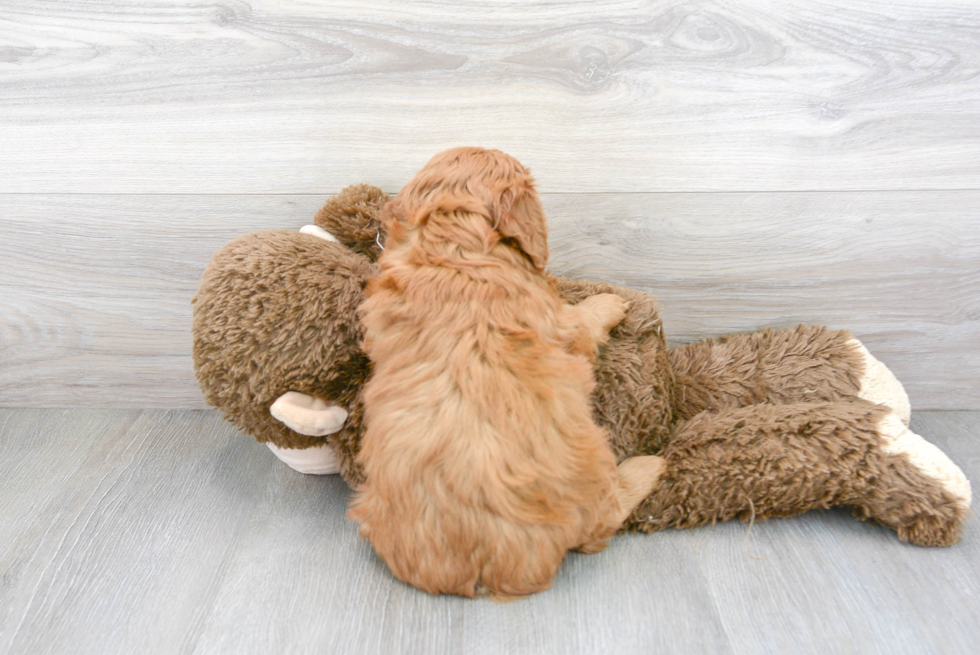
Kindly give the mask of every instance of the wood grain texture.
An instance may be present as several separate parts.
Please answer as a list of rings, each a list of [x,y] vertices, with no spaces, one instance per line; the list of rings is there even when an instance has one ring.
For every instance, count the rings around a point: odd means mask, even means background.
[[[980,609],[980,567],[975,560],[980,550],[977,522],[969,523],[964,541],[950,549],[914,548],[897,541],[888,529],[855,521],[844,509],[757,524],[745,539],[745,525],[723,524],[714,531],[690,531],[734,651],[742,653],[832,652],[837,653],[968,653],[976,649],[976,617]],[[975,483],[980,473],[978,412],[928,412],[914,413],[910,428],[942,448]]]
[[[915,409],[980,408],[980,387],[976,373],[980,368],[980,192],[949,193],[625,194],[590,196],[588,203],[575,196],[558,196],[549,206],[549,215],[570,219],[552,221],[553,269],[569,276],[603,279],[648,291],[659,298],[666,333],[673,344],[766,327],[787,327],[803,322],[850,330],[905,383]]]
[[[915,408],[980,408],[980,209],[980,191],[712,194],[549,194],[543,198],[550,217],[553,270],[561,274],[608,280],[649,291],[659,297],[668,335],[675,344],[731,332],[808,322],[850,329],[905,382]],[[324,199],[318,196],[184,196],[0,195],[0,262],[0,406],[203,407],[191,366],[190,303],[207,260],[221,245],[242,234],[262,228],[298,228],[309,221]]]
[[[71,477],[50,479],[42,471],[13,490],[4,485],[2,499],[5,513],[24,514],[23,504],[16,502],[16,494],[46,494],[51,483],[58,482],[57,492],[44,509],[30,512],[29,527],[17,536],[15,547],[0,553],[0,609],[0,653],[44,653],[175,652],[191,649],[223,580],[226,564],[236,547],[273,462],[253,457],[255,448],[212,412],[117,412],[112,429],[103,431],[84,419],[93,413],[72,412],[80,418],[66,425],[64,410],[42,414],[34,431],[52,434],[62,441],[94,442],[94,446]],[[47,450],[14,425],[3,424],[0,442],[30,461]],[[14,412],[0,414],[1,419],[20,414]],[[106,422],[114,413],[103,411]]]
[[[18,541],[56,499],[86,460],[89,453],[107,433],[118,438],[120,429],[127,423],[117,412],[102,410],[65,410],[53,412],[35,409],[26,411],[0,413],[0,435],[6,435],[0,442],[0,479],[3,483],[0,518],[0,560],[9,557],[10,553],[19,547]],[[10,589],[6,584],[0,587],[0,598]],[[38,486],[38,480],[45,480],[46,484]]]
[[[677,532],[656,543],[637,535],[624,536],[605,552],[591,557],[573,553],[564,564],[552,590],[525,603],[470,602],[462,598],[429,596],[395,580],[367,543],[359,538],[355,524],[344,521],[348,488],[338,478],[300,478],[293,472],[280,466],[263,503],[253,515],[253,527],[229,567],[226,584],[198,642],[198,653],[270,653],[289,643],[291,652],[386,653],[599,653],[613,651],[626,653],[663,652],[676,643],[686,643],[689,652],[732,653],[696,561],[683,535]],[[670,603],[650,602],[660,596],[671,599]]]
[[[490,145],[512,152],[537,171],[543,190],[551,192],[976,188],[980,177],[980,8],[970,0],[919,2],[820,0],[769,1],[543,0],[497,2],[425,0],[324,3],[294,0],[147,2],[120,0],[73,3],[21,0],[0,7],[0,192],[165,193],[325,193],[362,178],[396,189],[438,149],[461,144]]]
[[[887,529],[854,520],[843,510],[754,524],[724,523],[713,528],[616,537],[609,549],[597,555],[570,554],[550,591],[511,603],[428,596],[395,580],[344,516],[349,490],[337,476],[303,476],[284,467],[263,446],[237,434],[211,411],[23,410],[0,410],[0,462],[37,463],[37,471],[0,488],[1,542],[15,544],[0,554],[0,655],[92,653],[106,655],[154,652],[190,654],[233,653],[569,653],[880,653],[972,655],[980,635],[980,523],[969,522],[962,542],[944,550],[904,545]],[[980,412],[915,413],[912,428],[940,446],[974,481],[980,478]],[[80,449],[48,477],[40,470],[57,442],[76,442]],[[44,500],[35,505],[23,503],[33,493]]]
[[[190,303],[207,262],[216,250],[235,237],[258,229],[287,226],[297,229],[310,220],[324,199],[315,197],[49,196],[45,198],[0,195],[0,218],[5,236],[0,243],[0,379],[0,406],[75,405],[154,407],[203,407],[191,366]]]

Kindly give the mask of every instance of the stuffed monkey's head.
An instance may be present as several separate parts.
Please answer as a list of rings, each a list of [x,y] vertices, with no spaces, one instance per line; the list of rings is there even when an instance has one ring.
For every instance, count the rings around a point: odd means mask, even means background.
[[[314,224],[330,233],[341,243],[357,253],[365,256],[375,262],[380,255],[386,239],[386,233],[381,222],[382,209],[391,197],[378,188],[367,184],[355,184],[347,187],[327,201],[314,218]]]

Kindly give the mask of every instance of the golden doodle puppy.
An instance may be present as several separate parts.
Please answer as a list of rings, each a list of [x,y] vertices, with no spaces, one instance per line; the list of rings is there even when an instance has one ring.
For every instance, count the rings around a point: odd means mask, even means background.
[[[548,588],[568,549],[599,552],[637,504],[649,494],[663,470],[660,457],[634,457],[617,466],[605,432],[592,421],[593,363],[597,346],[624,317],[626,302],[617,295],[600,294],[574,306],[562,302],[545,270],[548,256],[546,219],[528,171],[517,160],[497,150],[457,148],[436,155],[385,208],[383,219],[388,234],[378,276],[370,283],[360,311],[365,329],[364,347],[373,362],[373,374],[364,391],[366,430],[359,456],[367,481],[358,488],[349,513],[397,578],[431,593],[525,595]]]

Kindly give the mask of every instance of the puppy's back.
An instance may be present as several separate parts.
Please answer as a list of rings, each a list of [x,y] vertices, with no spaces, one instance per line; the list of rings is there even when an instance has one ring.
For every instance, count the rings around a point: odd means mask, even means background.
[[[499,308],[462,302],[431,316],[396,292],[380,291],[364,307],[365,328],[375,336],[370,348],[377,367],[364,392],[367,427],[360,457],[368,481],[359,490],[350,513],[397,577],[429,592],[473,596],[479,582],[498,595],[526,595],[548,587],[567,549],[608,538],[619,524],[610,524],[618,508],[614,494],[615,462],[603,431],[592,423],[589,396],[593,384],[590,364],[584,357],[572,355],[534,330],[507,331],[488,327]],[[559,305],[544,289],[530,289],[527,301],[542,321],[541,312],[554,312]]]

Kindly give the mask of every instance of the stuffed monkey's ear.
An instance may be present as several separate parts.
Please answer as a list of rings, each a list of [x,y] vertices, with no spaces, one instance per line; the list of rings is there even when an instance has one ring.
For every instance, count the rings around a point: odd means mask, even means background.
[[[308,436],[320,437],[339,432],[347,418],[348,414],[344,408],[317,397],[294,391],[287,391],[278,398],[270,407],[270,414],[295,432]]]
[[[502,239],[509,239],[516,243],[519,249],[526,254],[537,270],[543,271],[548,262],[549,254],[547,242],[547,226],[543,208],[533,187],[529,183],[505,191],[502,195],[495,226]]]

